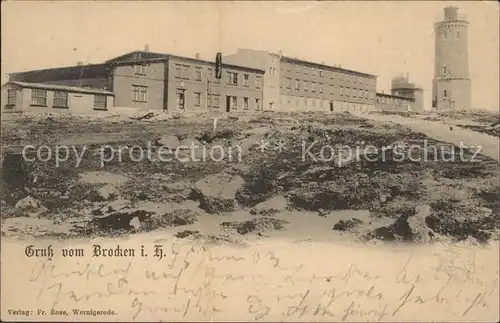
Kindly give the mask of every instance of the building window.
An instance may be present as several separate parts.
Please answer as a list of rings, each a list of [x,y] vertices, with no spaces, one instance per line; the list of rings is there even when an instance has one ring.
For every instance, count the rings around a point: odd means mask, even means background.
[[[175,77],[178,78],[182,78],[182,65],[178,64],[175,64]]]
[[[334,93],[334,86],[333,85],[329,85],[329,93],[332,94]]]
[[[261,99],[257,98],[255,100],[255,108],[256,110],[260,110],[260,100]]]
[[[103,95],[94,95],[94,109],[99,110],[107,110],[107,96]]]
[[[238,85],[238,74],[233,72],[229,72],[227,73],[228,77],[228,84],[233,85]]]
[[[314,92],[315,92],[315,85],[316,83],[315,82],[311,82],[311,91]]]
[[[134,66],[135,74],[142,75],[146,75],[146,65],[139,64]]]
[[[308,68],[304,66],[304,74],[308,74]]]
[[[346,96],[350,96],[350,88],[346,88]]]
[[[219,108],[220,104],[220,98],[219,94],[212,94],[212,98],[211,101],[212,101],[211,103],[212,107],[217,108]]]
[[[183,65],[183,73],[182,78],[186,80],[189,80],[190,79],[190,75],[191,67],[188,65]]]
[[[194,95],[194,105],[196,106],[200,106],[201,104],[201,93],[195,92]]]
[[[341,86],[340,89],[340,95],[343,96],[344,94],[344,87]]]
[[[147,102],[147,88],[148,87],[144,86],[133,85],[133,101],[140,102]]]
[[[316,71],[313,67],[311,73],[312,76],[316,76]]]
[[[31,98],[31,105],[40,106],[47,106],[47,92],[46,90],[38,89],[32,89]]]
[[[296,73],[300,73],[300,66],[298,65],[294,68],[296,69]]]
[[[291,80],[291,78],[287,78],[287,83],[286,81],[287,85],[287,89],[291,89],[292,78]]]
[[[247,87],[249,86],[249,74],[244,74],[244,86]]]
[[[323,91],[323,84],[319,84],[319,92],[322,93]]]
[[[238,103],[237,98],[236,96],[232,96],[231,98],[231,102],[232,108],[237,109],[238,107]]]
[[[262,77],[260,76],[256,76],[255,81],[257,90],[258,88],[259,90],[262,86]]]
[[[295,90],[298,91],[299,89],[299,81],[297,78],[295,81]]]
[[[202,79],[202,69],[200,68],[196,68],[195,73],[195,80],[197,81],[201,81]]]
[[[309,89],[309,82],[305,81],[304,82],[304,91],[308,91]]]
[[[324,73],[321,69],[319,72],[319,76],[322,77],[324,76]]]
[[[16,104],[16,102],[17,90],[13,89],[9,89],[8,92],[8,96],[7,105],[11,106]]]
[[[54,93],[54,98],[53,107],[66,108],[68,107],[68,94],[67,92],[57,91],[55,92]]]
[[[244,97],[243,100],[243,109],[248,110],[249,108],[249,99],[246,97]]]

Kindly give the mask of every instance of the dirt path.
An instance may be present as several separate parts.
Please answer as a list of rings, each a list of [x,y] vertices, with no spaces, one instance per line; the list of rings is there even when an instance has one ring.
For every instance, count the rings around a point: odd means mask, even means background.
[[[379,115],[371,114],[364,116],[372,120],[397,123],[401,125],[409,127],[412,131],[424,133],[424,134],[437,140],[450,143],[459,146],[461,141],[465,146],[476,147],[481,146],[483,150],[479,153],[499,161],[500,160],[499,153],[499,139],[495,137],[455,126],[451,132],[450,125],[443,122],[431,121],[419,119],[407,118],[396,115]],[[472,152],[476,149],[472,148]]]

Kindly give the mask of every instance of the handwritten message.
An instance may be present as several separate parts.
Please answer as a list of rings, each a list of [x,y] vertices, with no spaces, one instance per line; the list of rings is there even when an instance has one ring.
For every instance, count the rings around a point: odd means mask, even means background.
[[[76,247],[65,247],[43,242],[22,245],[18,242],[10,246],[7,257],[2,247],[2,319],[35,320],[87,320],[92,319],[108,321],[124,320],[215,321],[221,320],[270,321],[358,321],[455,320],[495,319],[498,315],[498,264],[493,257],[498,250],[478,250],[455,246],[449,246],[432,249],[396,250],[315,244],[311,242],[299,244],[273,243],[245,248],[207,245],[194,241],[172,239],[151,243],[117,242],[93,243]]]

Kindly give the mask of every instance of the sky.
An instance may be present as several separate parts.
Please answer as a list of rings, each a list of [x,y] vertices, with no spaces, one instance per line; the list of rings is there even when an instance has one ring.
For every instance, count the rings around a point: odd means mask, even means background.
[[[2,35],[1,39],[2,63],[2,84],[6,81],[6,73],[74,65],[79,61],[89,64],[98,63],[130,51],[141,50],[149,43],[150,51],[168,53],[192,57],[199,53],[203,59],[213,60],[217,51],[226,55],[236,52],[236,48],[249,48],[276,52],[280,49],[284,55],[378,75],[377,91],[389,93],[391,77],[401,73],[408,73],[411,81],[421,85],[424,90],[425,108],[430,109],[434,58],[434,22],[443,19],[443,8],[453,3],[470,23],[468,32],[469,44],[469,63],[472,82],[472,102],[475,108],[499,110],[499,46],[499,5],[497,1],[330,1],[290,1],[236,1],[171,2],[149,1],[81,1],[76,2],[58,1],[2,1]]]

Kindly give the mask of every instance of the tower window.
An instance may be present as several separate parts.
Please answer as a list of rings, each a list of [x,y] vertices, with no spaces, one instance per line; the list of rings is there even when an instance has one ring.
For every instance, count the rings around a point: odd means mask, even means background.
[[[460,39],[460,33],[461,32],[457,31],[457,39]]]
[[[443,31],[443,37],[446,41],[447,37],[447,31],[445,31],[447,30]]]
[[[447,90],[444,90],[443,95],[445,98],[448,96]]]
[[[445,67],[447,66],[443,67],[443,74],[445,75],[449,74],[447,73],[449,72],[447,67]]]

